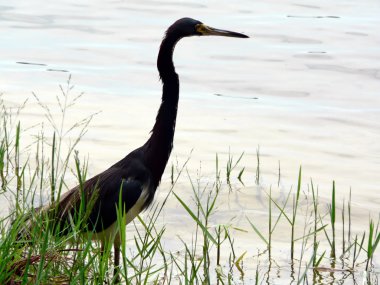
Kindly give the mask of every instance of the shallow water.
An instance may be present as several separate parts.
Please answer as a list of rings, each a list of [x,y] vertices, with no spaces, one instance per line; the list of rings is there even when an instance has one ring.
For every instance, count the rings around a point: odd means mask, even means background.
[[[59,91],[58,84],[63,84],[71,73],[77,91],[85,94],[68,119],[74,122],[86,114],[102,110],[94,119],[79,148],[82,154],[90,157],[89,173],[95,174],[107,167],[144,142],[152,125],[160,99],[160,85],[155,65],[158,47],[164,31],[176,19],[185,16],[197,18],[212,26],[246,33],[251,39],[211,38],[190,38],[180,42],[175,53],[175,62],[181,81],[181,96],[172,161],[184,162],[193,148],[190,165],[194,170],[202,160],[202,171],[205,177],[213,175],[216,152],[225,163],[229,149],[235,157],[245,151],[241,165],[246,166],[245,183],[250,185],[254,184],[256,165],[256,149],[260,148],[261,183],[263,188],[277,184],[279,162],[281,169],[280,188],[287,191],[297,183],[298,167],[302,165],[305,188],[311,177],[319,187],[320,196],[327,201],[330,196],[332,180],[336,181],[339,200],[346,199],[351,188],[357,218],[377,217],[379,211],[380,145],[380,69],[378,63],[380,59],[380,4],[376,1],[309,1],[306,5],[301,1],[232,2],[228,1],[91,1],[61,1],[53,4],[35,0],[0,4],[0,18],[2,37],[0,67],[0,90],[8,101],[20,102],[27,97],[31,98],[25,112],[26,126],[43,121],[43,114],[30,94],[35,91],[42,101],[53,104]],[[251,212],[260,205],[257,192],[245,201],[242,214]],[[177,224],[176,220],[169,213],[165,222]],[[168,182],[170,174],[168,170],[163,181]]]

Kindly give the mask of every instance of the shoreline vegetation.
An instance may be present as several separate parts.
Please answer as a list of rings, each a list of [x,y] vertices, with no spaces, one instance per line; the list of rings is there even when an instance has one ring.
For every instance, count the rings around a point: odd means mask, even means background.
[[[254,213],[245,214],[246,227],[235,226],[230,219],[216,223],[213,218],[224,201],[220,199],[222,195],[244,190],[250,185],[260,186],[260,151],[257,147],[257,165],[253,181],[248,181],[246,168],[241,163],[244,153],[236,157],[230,154],[225,162],[216,153],[214,177],[207,177],[207,182],[203,182],[201,171],[189,169],[186,163],[191,159],[191,155],[183,162],[172,163],[165,170],[170,173],[170,181],[163,181],[164,186],[170,189],[166,195],[128,225],[133,231],[126,231],[119,218],[119,226],[122,239],[122,265],[118,269],[123,283],[130,284],[341,284],[379,284],[379,269],[374,259],[380,240],[380,219],[379,214],[361,222],[368,224],[366,232],[358,232],[353,219],[355,212],[351,195],[341,202],[336,200],[337,186],[332,182],[330,201],[320,202],[318,188],[311,179],[304,188],[301,166],[295,188],[279,195],[277,188],[281,175],[281,168],[279,163],[278,180],[273,182],[273,187],[261,189],[266,205],[265,220],[258,221]],[[33,94],[34,99],[41,107],[53,131],[48,137],[43,127],[37,131],[31,144],[23,149],[23,123],[17,119],[25,107],[26,102],[16,108],[7,106],[0,96],[0,197],[9,202],[9,213],[0,217],[0,284],[104,284],[113,284],[112,245],[106,246],[104,254],[100,254],[100,246],[91,240],[91,233],[85,236],[79,234],[80,222],[71,224],[72,232],[67,236],[57,236],[49,225],[49,217],[38,216],[33,208],[45,202],[54,203],[68,187],[65,181],[71,174],[80,186],[87,179],[88,159],[82,159],[76,149],[96,113],[89,115],[73,125],[67,127],[66,118],[72,108],[84,94],[73,95],[73,87],[70,76],[66,85],[60,87],[60,92],[56,99],[60,112],[60,116],[53,115],[49,107],[39,100],[38,95]],[[174,251],[166,247],[166,225],[158,222],[168,198],[174,199],[186,214],[189,222],[187,236],[177,235],[181,247]],[[33,220],[33,226],[28,238],[19,239],[18,233]],[[239,232],[248,235],[251,242],[244,247],[239,241]],[[189,191],[184,195],[178,184],[179,178]],[[76,220],[81,221],[87,214],[84,210]]]

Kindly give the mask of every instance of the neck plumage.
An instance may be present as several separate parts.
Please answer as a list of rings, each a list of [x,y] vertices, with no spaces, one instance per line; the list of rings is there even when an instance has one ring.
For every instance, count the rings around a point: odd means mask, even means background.
[[[162,102],[158,112],[154,126],[151,133],[151,136],[144,146],[145,148],[145,159],[148,167],[152,174],[155,186],[157,187],[160,181],[171,152],[173,146],[173,142],[175,127],[179,95],[179,79],[177,74],[176,74],[173,62],[173,50],[180,37],[170,37],[167,35],[164,39],[161,45],[158,57],[157,64],[158,69],[163,85]]]

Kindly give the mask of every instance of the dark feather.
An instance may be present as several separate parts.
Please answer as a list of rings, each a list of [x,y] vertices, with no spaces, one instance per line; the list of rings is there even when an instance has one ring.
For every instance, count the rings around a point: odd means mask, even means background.
[[[150,186],[150,172],[143,164],[141,159],[137,159],[138,151],[135,151],[105,171],[86,181],[82,189],[78,186],[63,195],[58,203],[49,207],[55,218],[51,220],[56,221],[55,228],[59,228],[61,234],[66,234],[70,231],[72,220],[76,225],[79,218],[82,219],[80,226],[81,230],[88,231],[100,232],[106,229],[114,223],[117,219],[117,207],[120,197],[123,209],[127,213],[133,207],[141,195],[144,187],[148,190],[145,202],[141,210],[146,208],[150,204],[153,199],[155,189]]]

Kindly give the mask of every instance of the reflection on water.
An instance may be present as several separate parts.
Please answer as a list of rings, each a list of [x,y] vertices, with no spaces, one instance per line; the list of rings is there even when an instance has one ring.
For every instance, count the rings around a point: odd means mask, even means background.
[[[287,190],[296,183],[298,167],[303,166],[305,181],[311,176],[319,188],[321,197],[327,199],[330,195],[332,179],[336,181],[339,188],[339,199],[347,198],[350,188],[360,217],[378,214],[380,157],[380,71],[378,64],[380,58],[379,5],[371,1],[359,2],[345,0],[338,3],[327,1],[316,1],[312,3],[267,1],[258,3],[246,0],[209,2],[197,1],[77,1],[65,0],[49,5],[40,0],[18,1],[1,7],[2,47],[0,89],[12,102],[21,101],[33,91],[45,102],[52,103],[57,92],[57,85],[66,81],[69,73],[73,75],[75,86],[86,94],[77,112],[101,110],[83,141],[80,150],[84,154],[89,153],[91,162],[90,175],[99,172],[145,140],[153,122],[159,102],[160,88],[155,63],[158,47],[166,27],[178,18],[185,16],[197,18],[212,26],[239,31],[250,35],[252,39],[242,41],[218,38],[191,38],[179,43],[174,59],[181,79],[181,97],[175,144],[172,160],[186,158],[190,150],[194,149],[191,167],[198,167],[201,160],[204,174],[213,172],[216,153],[226,156],[230,148],[237,155],[246,151],[242,162],[246,167],[246,179],[252,181],[256,167],[256,149],[260,144],[262,181],[264,188],[277,184],[278,164],[282,165],[280,189]],[[239,193],[241,215],[254,211],[260,196],[255,194],[253,199],[244,201],[245,193]],[[31,124],[43,120],[43,115],[34,107],[26,121]],[[328,273],[315,272],[317,280],[326,280]],[[341,280],[347,272],[334,272]],[[270,276],[281,269],[272,267]],[[171,216],[166,218],[167,223],[175,222]]]

